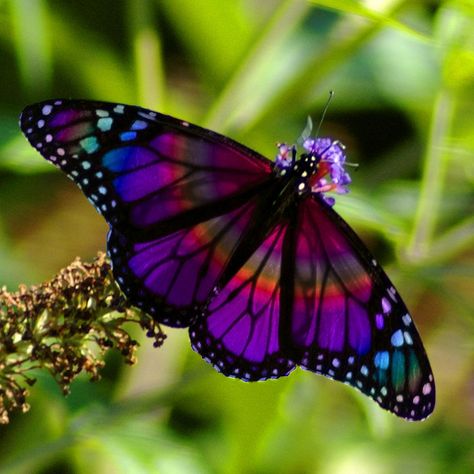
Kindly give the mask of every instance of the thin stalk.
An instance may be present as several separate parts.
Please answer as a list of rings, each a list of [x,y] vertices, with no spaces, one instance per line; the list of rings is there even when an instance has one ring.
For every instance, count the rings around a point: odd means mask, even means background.
[[[319,54],[314,55],[274,94],[255,112],[245,120],[245,126],[239,130],[245,132],[256,127],[268,117],[280,113],[290,104],[301,103],[304,111],[311,107],[315,100],[315,96],[320,97],[318,89],[321,85],[326,83],[328,77],[366,44],[387,25],[381,20],[363,23],[348,16],[343,16],[334,30],[326,48]],[[404,9],[408,5],[408,0],[395,2],[383,15],[392,17]]]
[[[149,107],[158,109],[162,111],[166,109],[165,100],[165,86],[161,42],[156,26],[152,22],[152,5],[150,0],[133,0],[129,2],[129,9],[131,21],[131,29],[134,58],[137,96],[139,103]]]
[[[453,114],[454,102],[450,92],[446,89],[441,89],[435,102],[430,128],[429,138],[424,159],[420,193],[413,227],[406,253],[409,259],[413,261],[418,261],[428,257],[437,223],[445,178],[447,165],[446,155],[443,149],[443,145],[449,132]]]
[[[41,0],[34,1],[26,0],[10,0],[11,15],[14,27],[13,42],[14,42],[20,75],[23,85],[28,92],[37,94],[45,91],[51,84],[52,61],[51,54],[51,45],[49,31],[47,22],[48,14],[47,3]]]
[[[224,89],[220,96],[216,101],[203,122],[205,126],[212,129],[220,127],[222,131],[222,125],[231,114],[234,109],[242,100],[243,92],[246,86],[247,78],[253,76],[253,72],[265,57],[279,44],[298,26],[310,8],[310,6],[307,2],[299,0],[287,0],[278,8],[257,41],[231,79]]]

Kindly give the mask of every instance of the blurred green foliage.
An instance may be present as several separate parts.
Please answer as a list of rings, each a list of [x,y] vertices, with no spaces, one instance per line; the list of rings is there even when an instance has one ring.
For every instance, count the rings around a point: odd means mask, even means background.
[[[170,330],[164,348],[155,351],[143,336],[137,367],[123,368],[119,358],[110,357],[99,384],[77,381],[66,399],[46,374],[38,374],[39,382],[32,390],[31,412],[14,416],[11,424],[0,428],[0,472],[229,473],[461,473],[474,471],[473,321],[474,259],[474,3],[470,0],[434,1],[244,0],[143,0],[62,2],[58,0],[0,0],[0,282],[12,289],[19,283],[37,283],[50,277],[78,255],[87,260],[105,246],[105,225],[76,187],[51,167],[22,138],[16,122],[25,104],[53,97],[93,98],[146,106],[223,132],[271,157],[277,141],[295,142],[310,114],[317,121],[330,88],[337,91],[323,126],[323,134],[336,137],[348,146],[349,160],[361,165],[353,175],[352,193],[339,198],[335,208],[354,226],[387,269],[411,309],[425,343],[437,381],[438,405],[433,417],[423,423],[409,424],[386,413],[354,390],[300,370],[283,380],[247,384],[220,376],[189,349],[186,331]]]

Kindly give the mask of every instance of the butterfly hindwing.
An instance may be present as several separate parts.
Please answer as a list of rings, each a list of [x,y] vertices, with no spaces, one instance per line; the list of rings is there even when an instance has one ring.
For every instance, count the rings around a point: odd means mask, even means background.
[[[280,318],[281,262],[287,226],[282,222],[271,228],[256,250],[210,303],[203,318],[198,319],[189,329],[192,346],[201,356],[219,371],[228,376],[239,378],[246,381],[263,380],[287,375],[297,366],[285,355],[281,348],[279,332]]]
[[[284,330],[281,334],[290,357],[304,368],[349,384],[371,397],[382,407],[408,419],[422,419],[427,417],[434,408],[435,394],[432,372],[420,338],[406,307],[386,275],[350,227],[321,199],[316,197],[303,201],[299,206],[294,229],[294,275],[289,292],[293,294],[292,307],[282,317]]]

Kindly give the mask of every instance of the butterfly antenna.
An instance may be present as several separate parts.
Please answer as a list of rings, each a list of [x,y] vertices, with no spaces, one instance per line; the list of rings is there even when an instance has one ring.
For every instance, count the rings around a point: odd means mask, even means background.
[[[331,90],[329,92],[329,97],[323,110],[316,132],[315,138],[317,138],[319,137],[319,133],[323,122],[327,111],[331,101],[334,96],[334,92],[335,91]]]

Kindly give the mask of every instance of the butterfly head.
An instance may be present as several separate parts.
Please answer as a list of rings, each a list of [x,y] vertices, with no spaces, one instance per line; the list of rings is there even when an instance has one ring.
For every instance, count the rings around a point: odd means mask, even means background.
[[[346,158],[342,144],[329,138],[309,138],[304,139],[303,145],[304,151],[296,161],[297,149],[295,145],[278,144],[278,153],[276,157],[275,165],[277,172],[280,176],[293,176],[297,193],[301,195],[309,193],[320,194],[328,204],[333,205],[335,201],[333,197],[324,195],[329,191],[333,191],[339,194],[347,194],[351,179],[344,167]]]

